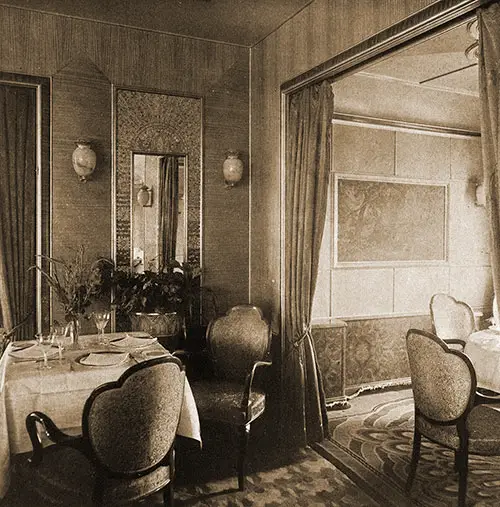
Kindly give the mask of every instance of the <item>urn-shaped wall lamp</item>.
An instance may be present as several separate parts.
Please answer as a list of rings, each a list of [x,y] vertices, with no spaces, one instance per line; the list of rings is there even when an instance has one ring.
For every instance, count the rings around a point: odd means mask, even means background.
[[[485,207],[486,205],[486,197],[484,183],[482,182],[477,182],[475,188],[475,205],[478,206]]]
[[[226,188],[231,188],[237,184],[241,180],[243,173],[243,163],[239,157],[240,153],[235,150],[228,150],[226,153],[226,158],[223,163],[223,172]]]
[[[80,181],[84,182],[88,180],[90,176],[94,171],[96,164],[96,155],[88,141],[77,141],[75,150],[73,151],[72,158],[72,162],[74,170],[78,174]]]
[[[152,188],[147,186],[148,185],[143,184],[139,190],[138,189],[137,198],[138,203],[144,207],[148,207],[152,206],[152,198],[153,200],[152,192]]]

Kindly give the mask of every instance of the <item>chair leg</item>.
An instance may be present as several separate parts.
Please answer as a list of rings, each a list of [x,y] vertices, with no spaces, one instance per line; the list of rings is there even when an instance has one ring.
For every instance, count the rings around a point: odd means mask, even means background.
[[[467,447],[457,453],[457,459],[459,479],[458,505],[458,507],[465,507],[466,503],[467,486],[468,466],[468,451]]]
[[[250,423],[247,424],[239,428],[240,435],[239,436],[240,440],[240,444],[238,462],[238,486],[240,491],[243,491],[245,488],[245,477],[246,457],[249,439],[250,431]]]
[[[409,494],[412,486],[413,481],[415,477],[417,466],[420,456],[421,439],[421,435],[419,431],[415,428],[414,432],[412,456],[410,466],[409,472],[406,484],[406,493]]]
[[[176,472],[175,463],[175,448],[173,444],[169,457],[170,481],[166,488],[163,489],[163,499],[164,505],[169,505],[167,506],[174,507],[174,481]]]

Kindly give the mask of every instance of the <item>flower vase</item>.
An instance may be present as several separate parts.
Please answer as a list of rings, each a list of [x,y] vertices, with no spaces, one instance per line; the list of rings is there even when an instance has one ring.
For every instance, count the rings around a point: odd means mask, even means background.
[[[79,318],[74,316],[71,316],[66,327],[66,336],[68,336],[70,340],[69,349],[80,349],[79,339],[80,331],[81,326]]]

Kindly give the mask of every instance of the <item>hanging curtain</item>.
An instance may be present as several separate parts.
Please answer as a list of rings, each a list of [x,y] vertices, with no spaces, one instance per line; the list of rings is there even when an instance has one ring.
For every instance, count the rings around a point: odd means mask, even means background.
[[[177,229],[178,225],[178,191],[179,183],[178,158],[173,155],[167,155],[160,160],[160,171],[158,199],[159,213],[158,241],[159,247],[159,264],[161,270],[176,258]]]
[[[492,271],[494,294],[500,294],[500,179],[499,141],[500,101],[499,85],[500,81],[500,3],[495,3],[485,8],[479,10],[480,47],[479,56],[479,76],[481,111],[481,133],[483,172],[490,231],[490,260]]]
[[[32,338],[35,331],[36,283],[34,270],[28,269],[35,264],[36,246],[36,91],[32,88],[18,86],[0,85],[0,300],[2,316],[2,326],[9,330],[17,326],[15,339]]]
[[[288,110],[286,140],[286,162],[285,185],[286,190],[285,247],[285,333],[282,370],[284,386],[282,413],[287,440],[291,445],[303,446],[323,439],[328,431],[324,394],[311,333],[311,313],[319,262],[319,256],[326,214],[330,166],[331,134],[331,121],[333,113],[333,98],[330,83],[323,82],[302,89],[290,97]]]

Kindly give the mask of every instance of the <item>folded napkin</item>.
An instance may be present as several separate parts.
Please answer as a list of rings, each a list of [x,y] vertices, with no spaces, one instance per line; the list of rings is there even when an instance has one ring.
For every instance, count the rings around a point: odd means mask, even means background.
[[[112,345],[119,348],[130,349],[135,349],[140,348],[147,347],[155,343],[158,339],[151,337],[142,337],[132,336],[127,334],[124,338],[112,341],[111,344]]]
[[[35,345],[31,345],[26,347],[17,348],[17,346],[13,346],[9,353],[10,356],[18,360],[38,360],[43,359],[43,351],[39,346]],[[58,355],[58,351],[56,347],[47,351],[47,357],[54,357]]]
[[[86,356],[79,360],[80,364],[92,366],[111,366],[118,365],[124,362],[128,359],[129,355],[128,353],[107,353],[90,353]]]

